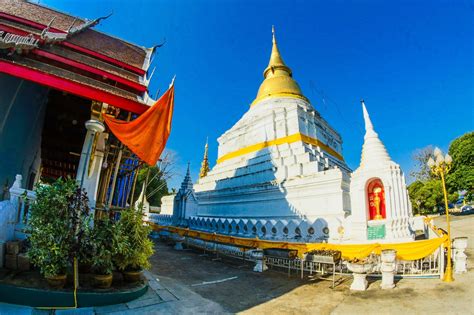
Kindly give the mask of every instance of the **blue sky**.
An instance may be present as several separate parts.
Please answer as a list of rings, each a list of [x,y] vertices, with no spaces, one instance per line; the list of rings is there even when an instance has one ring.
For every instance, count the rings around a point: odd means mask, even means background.
[[[306,96],[311,100],[312,104],[343,137],[344,158],[353,170],[358,166],[363,138],[363,120],[359,100],[364,98],[375,127],[393,160],[399,163],[407,175],[413,166],[412,155],[415,150],[431,144],[446,150],[451,140],[474,129],[474,62],[473,48],[474,28],[473,23],[474,1],[378,1],[374,0],[344,1],[237,1],[233,0],[211,1],[87,1],[42,0],[40,3],[74,15],[91,19],[113,12],[112,16],[95,28],[139,45],[150,47],[166,38],[166,45],[158,51],[153,64],[157,68],[149,91],[154,95],[158,89],[165,91],[173,75],[177,75],[173,125],[168,147],[179,155],[178,174],[171,182],[171,187],[179,185],[184,174],[186,162],[190,160],[193,179],[197,179],[205,141],[209,136],[210,158],[212,166],[217,158],[217,138],[234,124],[248,109],[258,90],[271,50],[271,25],[275,25],[280,51]]]

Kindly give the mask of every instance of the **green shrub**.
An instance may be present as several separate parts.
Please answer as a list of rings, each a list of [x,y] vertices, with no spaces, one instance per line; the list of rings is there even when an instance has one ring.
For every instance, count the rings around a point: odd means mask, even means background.
[[[151,231],[151,227],[143,222],[143,213],[140,207],[140,210],[130,209],[123,210],[121,213],[121,217],[117,223],[116,236],[117,236],[116,253],[114,259],[115,265],[121,270],[134,270],[147,269],[150,267],[149,258],[153,253],[153,243],[148,237]]]
[[[64,274],[73,257],[77,257],[89,223],[89,214],[88,199],[85,192],[78,188],[75,180],[69,179],[65,180],[59,179],[50,185],[38,185],[35,190],[36,192],[36,199],[31,208],[29,216],[29,237],[30,247],[28,251],[28,255],[35,266],[39,268],[41,273],[46,277]]]
[[[114,268],[113,257],[115,255],[117,244],[116,226],[109,218],[100,220],[96,220],[90,236],[91,254],[91,258],[90,258],[92,270],[97,274],[105,275],[112,273]]]

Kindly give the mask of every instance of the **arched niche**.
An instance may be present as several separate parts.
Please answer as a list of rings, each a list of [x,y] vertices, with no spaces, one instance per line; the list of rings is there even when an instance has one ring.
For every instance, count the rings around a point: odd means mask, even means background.
[[[385,190],[382,181],[378,178],[373,178],[367,182],[366,191],[366,196],[368,203],[368,216],[369,220],[381,220],[386,218]]]

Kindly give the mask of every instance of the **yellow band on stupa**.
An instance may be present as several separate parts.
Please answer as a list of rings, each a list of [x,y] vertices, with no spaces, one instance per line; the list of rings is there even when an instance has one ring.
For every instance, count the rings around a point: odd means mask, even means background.
[[[320,141],[300,133],[297,133],[292,135],[284,137],[269,141],[258,143],[235,151],[224,155],[217,160],[218,164],[224,161],[240,156],[253,152],[258,151],[271,146],[285,144],[289,144],[294,142],[301,141],[312,145],[321,147],[325,151],[341,161],[344,160],[342,156],[333,149],[328,146]]]

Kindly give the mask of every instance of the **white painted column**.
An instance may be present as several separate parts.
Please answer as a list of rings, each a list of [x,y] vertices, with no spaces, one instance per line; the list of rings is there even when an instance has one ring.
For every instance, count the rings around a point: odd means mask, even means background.
[[[105,127],[102,122],[95,120],[90,120],[85,123],[85,125],[88,131],[87,132],[82,151],[77,174],[76,179],[79,185],[83,187],[87,193],[89,200],[89,205],[92,211],[95,209],[97,193],[104,155],[105,144],[108,134],[103,134]],[[91,162],[90,158],[93,144],[96,133],[98,137],[94,154],[94,158],[91,166]],[[90,166],[90,172],[89,171],[89,164]]]

